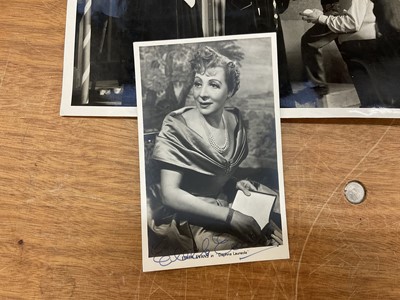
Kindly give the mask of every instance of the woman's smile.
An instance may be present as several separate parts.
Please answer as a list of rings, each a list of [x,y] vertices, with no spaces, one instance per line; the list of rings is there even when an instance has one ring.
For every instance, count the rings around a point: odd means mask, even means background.
[[[199,105],[202,109],[206,109],[207,108],[211,105],[212,105],[212,102],[205,102],[199,101],[199,103],[198,101]]]

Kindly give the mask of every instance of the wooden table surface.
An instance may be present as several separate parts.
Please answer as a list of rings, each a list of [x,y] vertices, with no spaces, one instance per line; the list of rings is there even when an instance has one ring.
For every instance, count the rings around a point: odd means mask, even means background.
[[[400,120],[285,120],[282,125],[287,216],[291,259],[282,261],[249,263],[149,273],[141,272],[141,246],[137,120],[132,118],[84,118],[59,116],[62,75],[66,1],[54,0],[1,0],[0,9],[0,289],[0,299],[307,299],[400,299],[400,189],[399,178]],[[364,183],[368,192],[367,200],[359,206],[349,205],[343,195],[344,184],[354,178]]]

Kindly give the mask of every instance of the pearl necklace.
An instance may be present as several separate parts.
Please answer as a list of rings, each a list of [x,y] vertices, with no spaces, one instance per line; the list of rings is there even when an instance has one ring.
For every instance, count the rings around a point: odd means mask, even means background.
[[[208,127],[207,122],[202,114],[201,113],[202,119],[202,124],[207,134],[208,139],[210,144],[215,150],[221,154],[223,154],[227,149],[229,145],[229,136],[228,131],[225,120],[224,115],[222,115],[222,123],[224,127],[224,133],[225,137],[224,144],[221,146],[219,146],[215,140],[213,135]]]

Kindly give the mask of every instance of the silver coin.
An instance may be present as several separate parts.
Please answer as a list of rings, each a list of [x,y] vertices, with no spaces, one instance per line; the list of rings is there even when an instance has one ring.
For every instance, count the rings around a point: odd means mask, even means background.
[[[344,193],[346,198],[350,203],[355,204],[359,204],[365,200],[366,194],[366,190],[364,186],[358,181],[351,181],[349,182],[348,182],[344,189]]]

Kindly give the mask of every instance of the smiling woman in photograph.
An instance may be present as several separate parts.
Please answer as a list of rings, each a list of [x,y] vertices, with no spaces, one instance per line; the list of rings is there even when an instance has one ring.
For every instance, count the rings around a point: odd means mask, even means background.
[[[239,109],[226,107],[229,100],[239,89],[240,75],[238,64],[206,46],[199,49],[191,62],[193,71],[193,94],[196,106],[188,106],[172,112],[164,119],[162,128],[157,138],[152,158],[157,161],[160,169],[160,196],[164,210],[168,210],[172,215],[168,222],[159,222],[153,217],[149,226],[152,232],[159,236],[163,236],[169,239],[169,248],[173,247],[180,253],[223,250],[266,245],[266,239],[255,219],[232,209],[225,188],[229,186],[242,190],[248,197],[255,188],[249,180],[235,180],[234,173],[248,154],[247,137]]]

